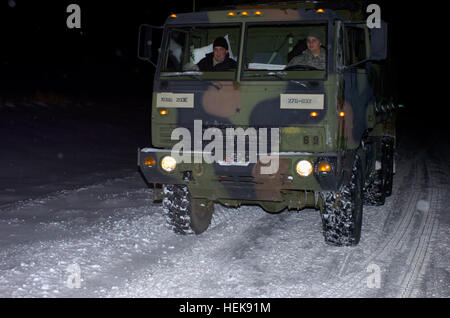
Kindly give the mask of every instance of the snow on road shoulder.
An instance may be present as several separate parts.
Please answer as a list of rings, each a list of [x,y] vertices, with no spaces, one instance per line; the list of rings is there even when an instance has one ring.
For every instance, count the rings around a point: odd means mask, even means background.
[[[20,204],[1,215],[0,294],[5,297],[86,296],[101,295],[102,289],[94,286],[104,287],[113,284],[115,275],[123,280],[125,268],[114,270],[123,261],[129,260],[136,250],[150,246],[161,238],[151,240],[155,233],[161,232],[160,226],[164,228],[160,213],[153,214],[152,207],[151,190],[143,187],[139,174],[135,172],[131,177],[109,180],[100,184],[96,184],[69,191],[64,191]],[[67,268],[72,265],[80,266],[81,272],[82,289],[71,289],[67,287],[67,279],[71,275]],[[100,278],[101,284],[95,283]],[[107,274],[111,267],[112,273]],[[101,274],[106,275],[103,279]]]

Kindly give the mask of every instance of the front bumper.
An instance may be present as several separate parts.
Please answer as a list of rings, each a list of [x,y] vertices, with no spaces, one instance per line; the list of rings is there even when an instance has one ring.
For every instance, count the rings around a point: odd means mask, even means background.
[[[272,160],[278,160],[278,165],[274,161],[272,165],[279,166],[275,173],[269,174],[262,173],[265,166],[259,160],[255,163],[231,163],[219,162],[207,163],[203,161],[197,163],[193,160],[195,153],[190,154],[191,162],[179,162],[173,171],[167,172],[163,170],[160,163],[165,156],[171,155],[171,151],[166,149],[144,148],[138,150],[138,165],[143,176],[148,184],[184,184],[188,186],[192,196],[202,198],[207,198],[212,200],[227,199],[239,200],[282,201],[283,192],[296,191],[336,191],[342,182],[341,156],[335,153],[317,153],[281,152],[274,156]],[[307,160],[311,162],[314,168],[312,174],[306,177],[301,176],[296,173],[296,164],[301,160]],[[325,161],[329,162],[332,167],[332,171],[328,173],[318,173],[318,164]],[[149,157],[154,159],[154,165],[146,165]]]

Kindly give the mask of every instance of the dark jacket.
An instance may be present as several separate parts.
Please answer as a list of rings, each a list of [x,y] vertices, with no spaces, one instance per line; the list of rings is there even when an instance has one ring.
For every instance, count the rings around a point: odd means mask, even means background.
[[[227,56],[224,61],[213,66],[213,53],[209,53],[197,64],[201,72],[202,71],[225,71],[229,70],[236,69],[237,65],[237,63],[232,59]]]

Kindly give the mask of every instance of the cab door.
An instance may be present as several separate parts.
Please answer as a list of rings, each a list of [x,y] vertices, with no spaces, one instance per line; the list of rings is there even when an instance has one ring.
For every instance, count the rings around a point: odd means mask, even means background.
[[[342,30],[343,39],[342,43],[343,47],[343,61],[344,65],[341,70],[343,81],[341,107],[345,115],[345,121],[342,131],[346,149],[354,149],[358,147],[364,134],[368,127],[367,119],[368,105],[373,102],[374,97],[373,88],[370,82],[372,67],[370,60],[370,40],[368,30],[366,24],[344,24]]]

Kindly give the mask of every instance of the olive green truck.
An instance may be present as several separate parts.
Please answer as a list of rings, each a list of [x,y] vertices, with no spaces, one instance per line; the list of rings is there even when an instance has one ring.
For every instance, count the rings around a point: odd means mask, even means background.
[[[214,10],[170,15],[162,28],[142,24],[139,36],[139,57],[155,65],[151,114],[151,145],[138,150],[139,169],[147,184],[154,188],[154,199],[162,201],[169,226],[178,234],[201,233],[209,227],[214,211],[214,203],[234,208],[243,205],[258,205],[268,212],[277,213],[287,209],[315,208],[320,211],[325,242],[337,246],[356,246],[360,240],[364,205],[382,205],[392,191],[395,143],[395,106],[392,96],[386,96],[385,89],[388,82],[386,63],[388,57],[387,24],[380,20],[378,27],[368,28],[365,10],[320,7],[307,3],[289,7],[269,5],[235,7],[225,10]],[[208,54],[214,54],[213,40],[221,36],[227,40],[227,57],[236,61],[233,69],[201,70],[197,64]],[[312,65],[307,62],[292,64],[292,59],[310,51],[308,40],[312,33],[320,40],[321,64]],[[161,34],[161,42],[156,41],[156,33]]]

